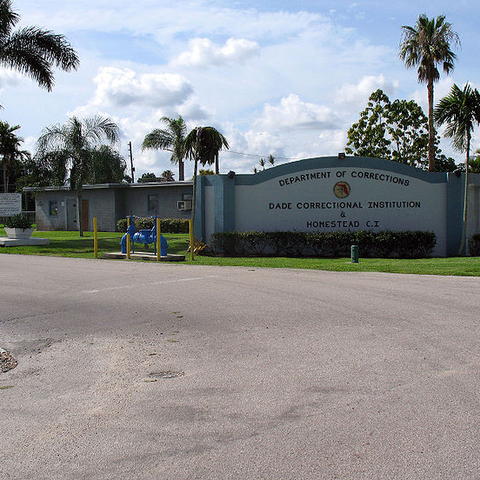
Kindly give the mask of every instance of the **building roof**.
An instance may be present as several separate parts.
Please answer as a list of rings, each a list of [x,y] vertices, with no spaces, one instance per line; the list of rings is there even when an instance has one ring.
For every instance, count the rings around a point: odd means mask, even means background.
[[[83,185],[83,190],[108,189],[115,189],[138,188],[157,188],[159,187],[164,188],[184,186],[193,186],[193,181],[172,181],[170,182],[157,182],[133,183],[111,183],[99,184]],[[71,191],[70,186],[47,186],[45,187],[24,187],[23,191]]]

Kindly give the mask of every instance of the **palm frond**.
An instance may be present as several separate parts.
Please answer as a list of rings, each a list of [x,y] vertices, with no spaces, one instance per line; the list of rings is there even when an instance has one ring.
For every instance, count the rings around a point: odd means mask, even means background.
[[[66,71],[78,68],[79,64],[79,59],[77,54],[66,38],[62,35],[55,34],[51,31],[35,27],[28,27],[12,32],[12,28],[18,20],[18,16],[12,12],[8,13],[8,7],[0,0],[0,64],[16,70],[31,77],[42,87],[50,91],[54,84],[53,66],[56,66]]]
[[[0,0],[0,39],[3,39],[9,36],[12,29],[19,22],[20,16],[12,10],[12,4],[10,0]]]
[[[458,151],[465,152],[468,148],[475,126],[480,123],[480,93],[467,83],[461,90],[456,83],[453,85],[450,93],[440,100],[434,111],[434,117],[437,124],[445,126],[444,133],[446,137],[451,138],[453,147]]]
[[[142,144],[142,150],[151,149],[160,149],[169,151],[173,151],[172,149],[174,141],[173,134],[166,130],[156,129],[146,135],[144,140]]]

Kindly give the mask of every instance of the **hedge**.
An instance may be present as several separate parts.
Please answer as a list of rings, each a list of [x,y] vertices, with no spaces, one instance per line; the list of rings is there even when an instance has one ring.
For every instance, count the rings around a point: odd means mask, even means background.
[[[376,232],[363,230],[355,232],[345,231],[323,232],[306,232],[290,231],[262,232],[254,231],[240,232],[236,231],[215,233],[212,236],[211,248],[215,254],[227,256],[274,256],[297,257],[350,257],[351,244],[359,245],[360,257],[395,258],[422,258],[431,256],[436,243],[436,237],[433,232],[421,231],[382,231]]]
[[[164,220],[162,217],[160,228],[162,233],[189,233],[189,227],[188,220],[184,219],[165,218]],[[150,217],[134,217],[134,224],[138,230],[145,229],[152,229],[154,224],[154,218]],[[128,219],[124,218],[117,221],[117,231],[126,232],[127,228],[127,220]]]
[[[471,236],[468,242],[468,248],[470,256],[476,256],[474,257],[480,256],[480,233],[478,233]]]

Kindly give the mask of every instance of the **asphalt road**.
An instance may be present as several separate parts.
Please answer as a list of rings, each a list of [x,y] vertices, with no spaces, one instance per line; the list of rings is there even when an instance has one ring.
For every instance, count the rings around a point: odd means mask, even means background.
[[[410,276],[402,275],[212,267],[6,255],[0,255],[0,346],[14,354],[20,365],[7,373],[0,373],[0,479],[236,479],[369,479],[480,479],[480,448],[480,278]]]

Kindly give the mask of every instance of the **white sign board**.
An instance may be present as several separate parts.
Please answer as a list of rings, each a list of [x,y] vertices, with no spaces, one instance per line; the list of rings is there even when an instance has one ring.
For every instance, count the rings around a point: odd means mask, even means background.
[[[346,167],[342,169],[336,168],[305,171],[272,179],[257,185],[236,187],[236,227],[239,231],[252,230],[268,230],[330,231],[339,230],[427,230],[436,232],[438,241],[436,253],[441,255],[444,250],[446,203],[445,184],[431,184],[424,181],[399,174],[365,168]]]
[[[5,217],[11,216],[22,213],[22,197],[21,193],[0,193],[0,216]]]

